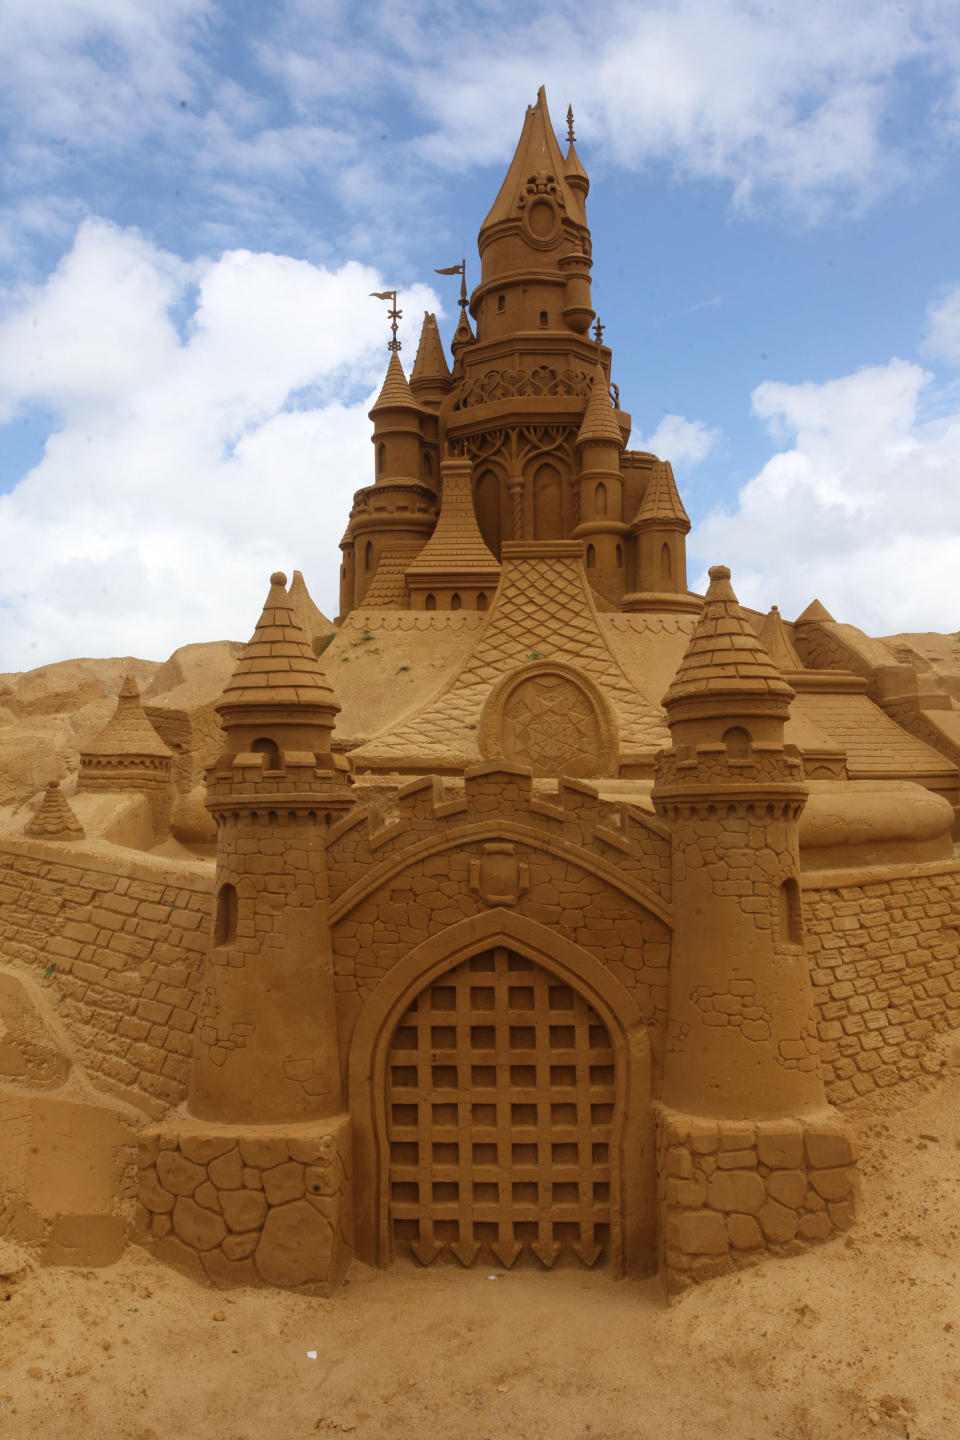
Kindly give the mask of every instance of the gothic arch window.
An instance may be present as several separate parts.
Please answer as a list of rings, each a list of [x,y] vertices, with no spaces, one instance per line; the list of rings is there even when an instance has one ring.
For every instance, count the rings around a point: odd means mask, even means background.
[[[478,525],[485,542],[494,555],[499,557],[501,545],[501,514],[500,481],[495,471],[488,469],[480,473],[476,481],[475,500],[475,511]]]
[[[535,470],[533,477],[533,498],[534,540],[555,540],[563,538],[563,511],[560,473],[555,465],[545,461]]]
[[[594,500],[596,517],[604,517],[607,515],[607,490],[606,485],[602,482],[598,482],[595,488]]]
[[[435,595],[432,593],[428,593],[425,598],[424,607],[426,611],[435,611],[437,608],[437,603]]]
[[[483,592],[478,592],[476,600],[476,607],[478,611],[486,611],[488,607],[488,602],[486,594]]]
[[[377,447],[377,474],[383,474],[385,469],[386,447],[384,442],[380,442]]]
[[[452,611],[459,611],[462,607],[462,600],[460,594],[456,592],[454,592],[451,597],[450,607]]]
[[[422,470],[422,478],[427,482],[432,485],[434,477],[434,472],[433,461],[429,451],[424,450],[422,454],[421,468]]]
[[[594,568],[596,564],[596,554],[594,544],[588,544],[586,551],[586,564],[587,568]]]
[[[505,295],[503,294],[498,295],[497,306],[498,313],[504,313],[505,309]]]
[[[672,558],[670,548],[668,543],[664,542],[661,549],[660,558],[660,572],[661,578],[666,579],[672,578]]]
[[[238,922],[238,894],[236,889],[231,883],[224,883],[218,891],[213,944],[218,946],[229,943],[236,939]]]
[[[367,573],[372,569],[373,563],[373,542],[368,540],[365,545],[364,550],[364,569]]]
[[[539,315],[539,324],[541,328],[547,328],[549,323],[548,311],[542,310]]]

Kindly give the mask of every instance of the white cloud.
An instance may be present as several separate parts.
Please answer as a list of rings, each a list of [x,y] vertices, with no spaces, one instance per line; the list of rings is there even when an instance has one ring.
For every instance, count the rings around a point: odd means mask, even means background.
[[[83,224],[72,249],[45,285],[21,295],[19,305],[0,325],[0,414],[37,402],[55,409],[62,419],[39,464],[0,500],[0,670],[28,668],[65,655],[135,653],[161,659],[180,643],[203,638],[243,638],[251,631],[273,568],[303,568],[320,608],[335,614],[340,536],[355,488],[371,481],[368,407],[386,364],[384,307],[368,297],[385,283],[377,271],[351,261],[334,272],[286,257],[240,251],[187,265],[133,233],[97,221]],[[436,297],[416,286],[405,294],[407,351],[415,352],[417,318]]]
[[[955,630],[960,624],[960,602],[955,579],[960,563],[960,409],[927,418],[938,407],[933,375],[914,364],[895,359],[822,384],[764,383],[753,392],[753,410],[785,445],[742,490],[733,512],[716,510],[697,526],[690,538],[693,564],[702,566],[701,587],[708,564],[729,563],[740,600],[763,610],[775,602],[787,616],[794,616],[816,595],[835,616],[877,634],[906,630]]]
[[[947,360],[951,364],[960,365],[960,285],[949,293],[938,303],[928,308],[928,327],[923,346],[925,353]]]
[[[704,460],[718,439],[721,432],[709,427],[702,421],[690,421],[681,416],[669,413],[663,416],[655,431],[648,437],[635,436],[631,443],[636,448],[647,450],[659,456],[670,460],[674,467],[691,467]]]

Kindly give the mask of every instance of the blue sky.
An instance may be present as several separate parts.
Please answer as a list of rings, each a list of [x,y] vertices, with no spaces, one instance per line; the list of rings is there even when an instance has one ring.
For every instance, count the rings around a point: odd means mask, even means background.
[[[273,568],[302,569],[319,606],[334,614],[339,541],[353,490],[370,479],[367,410],[386,363],[384,315],[368,291],[399,285],[406,317],[402,358],[410,365],[423,308],[439,309],[452,332],[455,283],[433,273],[463,256],[477,281],[475,238],[541,82],[559,131],[573,102],[579,153],[591,176],[594,294],[637,445],[671,458],[695,527],[689,542],[691,583],[712,563],[729,563],[743,601],[794,616],[817,594],[833,613],[875,633],[960,627],[960,205],[960,19],[955,0],[833,0],[805,5],[738,0],[610,1],[600,19],[575,3],[339,3],[328,0],[3,0],[0,120],[0,672],[83,654],[134,654],[162,660],[177,644],[249,634]]]

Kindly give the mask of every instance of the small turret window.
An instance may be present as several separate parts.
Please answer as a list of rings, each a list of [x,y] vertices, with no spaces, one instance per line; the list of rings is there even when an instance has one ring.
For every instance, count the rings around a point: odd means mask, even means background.
[[[596,486],[594,499],[595,505],[595,514],[599,517],[605,517],[607,514],[607,491],[606,486],[603,482],[599,482]]]
[[[386,454],[386,447],[384,442],[380,442],[377,447],[377,474],[384,474]]]
[[[479,592],[476,599],[476,607],[478,611],[486,611],[488,607],[488,602],[486,594],[483,592]]]
[[[586,562],[587,568],[594,568],[596,564],[596,554],[594,544],[588,544],[586,551]]]
[[[749,731],[742,727],[732,727],[723,734],[722,739],[729,759],[748,760],[752,757],[752,737]]]
[[[455,611],[462,609],[462,603],[461,596],[455,592],[451,597],[450,608]]]
[[[797,945],[802,944],[802,914],[800,890],[796,879],[791,877],[781,883],[779,895],[779,936],[781,943]]]
[[[547,328],[549,323],[548,311],[540,311],[539,318],[539,324],[541,328]]]
[[[422,455],[422,475],[425,480],[432,483],[434,474],[433,460],[429,452],[425,450]]]
[[[497,309],[498,313],[503,313],[505,310],[505,294],[499,294],[497,301]]]
[[[364,570],[368,572],[372,569],[373,563],[373,546],[372,541],[367,541],[364,550]]]
[[[424,607],[426,611],[435,611],[437,608],[437,603],[435,595],[432,593],[428,593],[425,598]]]
[[[618,568],[621,568],[623,563],[623,558],[622,545],[618,543],[616,546],[616,564]]]
[[[236,938],[238,922],[238,894],[236,889],[231,883],[225,883],[220,888],[217,898],[217,905],[214,932],[214,945],[218,946],[232,942]]]
[[[255,739],[251,748],[253,752],[264,755],[264,769],[274,771],[281,769],[281,760],[279,748],[276,742],[266,737]]]
[[[666,579],[672,578],[672,558],[669,545],[665,542],[661,548],[660,563],[660,572],[661,578]]]

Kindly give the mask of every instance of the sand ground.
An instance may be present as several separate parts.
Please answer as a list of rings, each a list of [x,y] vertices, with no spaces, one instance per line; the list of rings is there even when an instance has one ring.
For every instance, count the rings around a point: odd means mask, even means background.
[[[400,1263],[386,1274],[355,1265],[346,1286],[332,1301],[251,1290],[216,1293],[164,1269],[133,1246],[115,1266],[93,1271],[36,1268],[25,1250],[2,1245],[0,1289],[0,1440],[284,1440],[349,1434],[360,1440],[810,1440],[882,1440],[887,1434],[917,1440],[960,1440],[960,1035],[945,1040],[942,1081],[861,1103],[851,1111],[863,1144],[861,1221],[845,1240],[703,1286],[667,1307],[655,1282],[620,1281],[585,1271],[419,1269]]]

